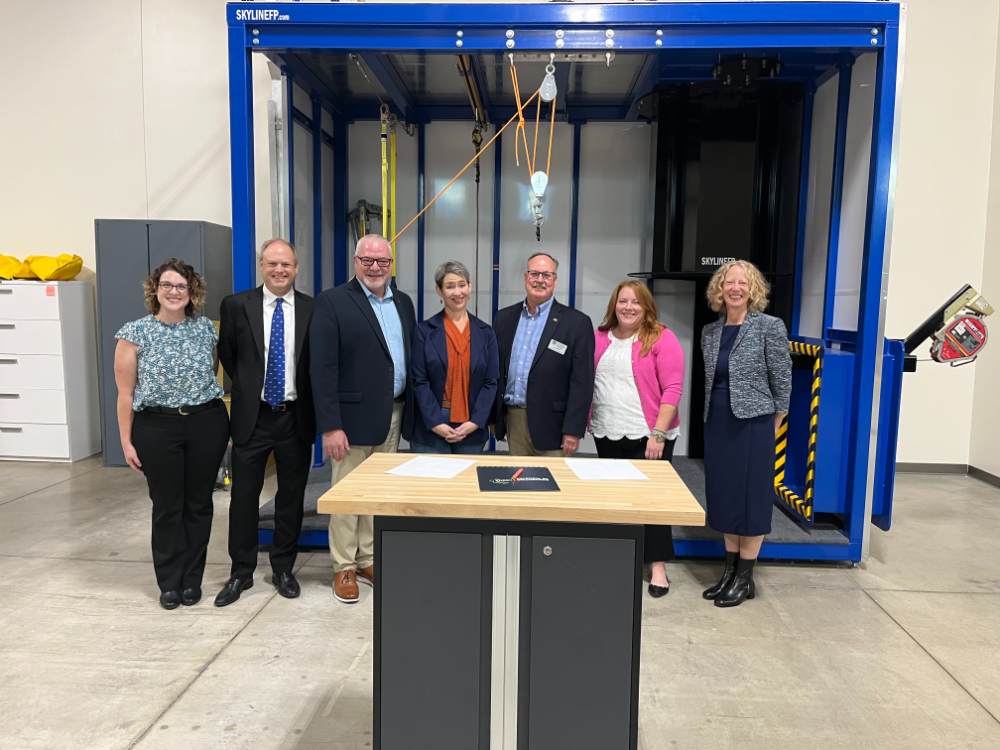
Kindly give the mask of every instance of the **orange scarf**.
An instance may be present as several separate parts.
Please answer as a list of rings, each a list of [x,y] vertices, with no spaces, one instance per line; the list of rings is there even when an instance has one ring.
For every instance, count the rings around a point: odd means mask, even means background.
[[[463,423],[469,421],[469,390],[471,363],[470,361],[471,341],[470,333],[471,321],[467,321],[464,331],[459,331],[458,327],[446,314],[444,318],[447,343],[448,367],[446,385],[444,393],[444,402],[450,402],[450,421],[454,423]]]

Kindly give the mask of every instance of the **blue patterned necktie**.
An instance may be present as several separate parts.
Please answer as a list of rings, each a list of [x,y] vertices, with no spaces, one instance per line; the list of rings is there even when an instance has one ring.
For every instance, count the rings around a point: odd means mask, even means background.
[[[265,401],[273,408],[280,404],[284,401],[285,389],[285,358],[284,335],[284,319],[282,307],[283,300],[278,297],[272,319],[264,388]]]

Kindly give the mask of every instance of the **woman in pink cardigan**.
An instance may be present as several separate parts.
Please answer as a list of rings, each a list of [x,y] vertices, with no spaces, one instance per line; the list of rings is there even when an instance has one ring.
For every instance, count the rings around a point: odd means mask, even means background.
[[[683,386],[684,356],[676,336],[658,321],[654,300],[646,285],[636,279],[620,283],[612,294],[604,320],[595,333],[595,384],[590,426],[600,458],[671,460],[680,424],[678,408]],[[645,561],[651,564],[652,576],[648,591],[654,598],[669,594],[669,581],[666,575],[665,562],[675,558],[671,526],[647,526],[645,530]]]

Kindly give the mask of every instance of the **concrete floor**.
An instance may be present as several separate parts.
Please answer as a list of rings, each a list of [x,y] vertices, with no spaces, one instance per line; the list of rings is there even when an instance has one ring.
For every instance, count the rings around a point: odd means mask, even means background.
[[[220,492],[202,604],[169,612],[159,608],[149,549],[149,503],[142,478],[127,470],[105,469],[96,457],[70,466],[0,463],[0,748],[130,748],[231,748],[355,750],[370,747],[372,723],[372,603],[366,586],[360,605],[338,605],[330,591],[332,570],[326,553],[300,554],[298,572],[304,595],[294,602],[280,598],[269,583],[266,559],[262,555],[254,589],[229,608],[215,609],[210,601],[229,573],[226,540],[227,495]],[[663,600],[644,599],[639,747],[649,750],[672,748],[1000,748],[1000,491],[967,477],[899,476],[894,529],[889,533],[873,530],[871,558],[865,569],[815,565],[763,565],[757,568],[758,597],[737,609],[721,611],[700,599],[700,590],[717,576],[718,565],[683,561],[669,566],[673,592]]]

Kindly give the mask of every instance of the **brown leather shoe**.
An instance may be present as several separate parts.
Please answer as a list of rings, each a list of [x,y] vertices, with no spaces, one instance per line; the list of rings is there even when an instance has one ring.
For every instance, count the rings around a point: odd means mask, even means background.
[[[365,583],[370,586],[374,587],[375,576],[374,571],[374,565],[369,565],[368,567],[356,570],[357,579],[359,583]]]
[[[359,602],[359,591],[354,570],[346,570],[335,573],[333,588],[335,598],[341,602],[350,604]]]

